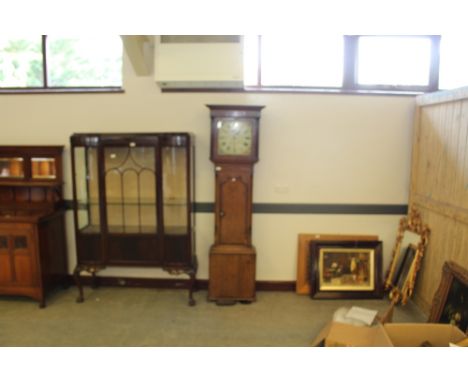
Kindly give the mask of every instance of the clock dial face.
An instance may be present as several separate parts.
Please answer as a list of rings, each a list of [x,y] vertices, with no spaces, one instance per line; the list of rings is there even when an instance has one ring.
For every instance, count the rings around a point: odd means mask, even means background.
[[[217,121],[216,126],[218,130],[217,139],[218,155],[248,156],[252,153],[253,135],[253,121],[246,119],[221,119]]]

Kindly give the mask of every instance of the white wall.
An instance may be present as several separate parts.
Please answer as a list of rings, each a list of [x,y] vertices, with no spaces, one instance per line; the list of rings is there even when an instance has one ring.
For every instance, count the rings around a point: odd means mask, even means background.
[[[64,157],[65,179],[65,198],[72,199],[69,142],[70,134],[77,132],[142,132],[187,131],[194,133],[196,138],[196,202],[214,202],[214,182],[213,165],[209,160],[209,113],[204,104],[253,104],[266,106],[262,113],[260,132],[260,160],[255,167],[254,190],[254,203],[277,203],[406,204],[408,199],[412,128],[414,97],[301,94],[217,93],[161,93],[152,76],[136,77],[126,57],[124,64],[124,94],[56,94],[34,95],[0,95],[0,116],[1,144],[59,144],[67,146]],[[384,272],[389,262],[400,216],[382,215],[255,214],[253,218],[253,242],[257,249],[257,280],[293,281],[296,277],[297,233],[340,233],[377,234],[384,242]],[[201,213],[197,215],[197,252],[199,260],[199,278],[208,279],[208,249],[213,240],[213,214]],[[154,269],[115,268],[102,271],[102,275],[146,277],[169,277],[166,273]],[[75,255],[71,213],[67,213],[70,271],[75,266]]]

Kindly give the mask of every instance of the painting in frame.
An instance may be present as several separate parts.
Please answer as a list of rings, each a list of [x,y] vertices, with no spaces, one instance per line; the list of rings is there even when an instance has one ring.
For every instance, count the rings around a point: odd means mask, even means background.
[[[327,242],[315,242],[310,244],[310,280],[311,298],[334,298],[338,299],[345,298],[382,298],[382,241],[329,241]]]
[[[377,235],[342,234],[305,233],[302,233],[298,235],[297,275],[296,282],[296,293],[302,295],[310,295],[310,244],[314,242],[333,241],[375,241],[379,239]]]
[[[435,293],[429,318],[429,322],[442,323],[450,323],[457,326],[461,330],[468,334],[468,270],[453,262],[448,261],[443,264],[442,277],[438,289]]]

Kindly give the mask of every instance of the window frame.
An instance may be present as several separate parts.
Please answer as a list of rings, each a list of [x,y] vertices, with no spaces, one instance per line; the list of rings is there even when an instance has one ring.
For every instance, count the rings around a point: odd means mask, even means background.
[[[43,86],[19,87],[0,87],[0,94],[52,94],[57,93],[61,94],[66,93],[123,93],[124,91],[123,86],[97,86],[75,87],[77,86],[66,87],[48,86],[47,63],[47,35],[41,35],[41,42]]]
[[[344,65],[343,88],[353,90],[357,89],[362,90],[387,91],[401,91],[406,92],[410,91],[419,92],[430,92],[438,90],[439,76],[440,48],[440,35],[344,35],[344,46],[345,51],[344,58],[345,60]],[[421,38],[428,39],[431,45],[428,85],[425,86],[411,85],[365,85],[357,83],[357,65],[359,64],[358,47],[360,37],[382,37]]]
[[[304,92],[358,94],[358,93],[409,95],[420,94],[420,93],[437,91],[439,86],[440,44],[441,35],[343,35],[344,40],[343,45],[344,52],[343,57],[343,81],[341,87],[307,86],[266,86],[261,84],[262,74],[262,63],[261,50],[262,36],[258,35],[257,64],[257,84],[245,86],[245,91],[274,92]],[[416,37],[429,39],[431,46],[430,62],[428,84],[425,86],[410,85],[367,85],[359,84],[357,80],[357,67],[359,63],[358,51],[359,37],[370,37],[368,36],[383,37]]]

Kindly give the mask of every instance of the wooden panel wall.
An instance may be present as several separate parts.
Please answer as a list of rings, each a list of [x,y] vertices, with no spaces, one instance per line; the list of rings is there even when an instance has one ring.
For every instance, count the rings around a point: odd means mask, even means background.
[[[424,222],[429,225],[431,232],[428,249],[423,260],[414,295],[414,301],[428,314],[433,297],[441,278],[443,263],[448,260],[454,261],[465,268],[468,268],[468,87],[455,90],[424,95],[417,98],[417,108],[414,135],[410,199],[410,203],[420,210]]]

